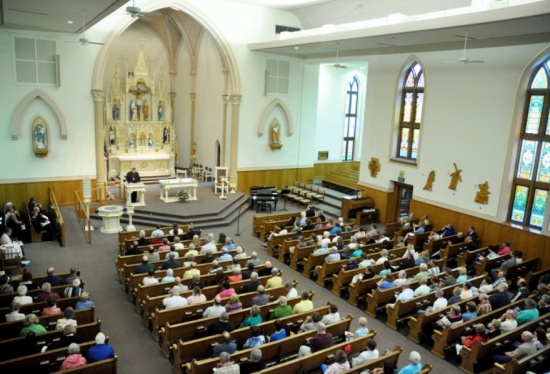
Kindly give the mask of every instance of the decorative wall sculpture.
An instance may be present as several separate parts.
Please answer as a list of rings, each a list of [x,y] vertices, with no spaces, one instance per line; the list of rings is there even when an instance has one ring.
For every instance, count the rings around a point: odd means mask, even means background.
[[[370,171],[370,176],[376,179],[377,175],[381,169],[380,163],[378,158],[376,158],[372,157],[368,165],[368,167]]]
[[[475,197],[475,202],[481,204],[488,204],[489,198],[489,193],[490,195],[488,181],[485,181],[487,182],[478,185],[478,190]]]
[[[432,191],[432,187],[435,180],[435,170],[433,170],[429,173],[427,181],[423,189],[428,191]]]
[[[449,189],[456,190],[458,182],[461,182],[461,175],[462,169],[458,169],[456,163],[453,163],[455,171],[452,173],[450,173],[451,179],[450,186],[449,184]]]

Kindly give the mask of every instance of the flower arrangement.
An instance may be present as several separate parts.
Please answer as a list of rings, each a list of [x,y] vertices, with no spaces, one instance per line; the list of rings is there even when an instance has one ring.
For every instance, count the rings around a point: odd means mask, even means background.
[[[188,200],[189,196],[187,192],[188,191],[183,190],[179,190],[181,191],[177,192],[176,196],[180,202],[186,202],[184,201]]]

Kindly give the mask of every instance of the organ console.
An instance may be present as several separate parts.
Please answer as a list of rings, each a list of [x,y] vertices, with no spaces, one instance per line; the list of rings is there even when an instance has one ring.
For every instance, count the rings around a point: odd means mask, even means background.
[[[353,219],[356,219],[359,214],[365,209],[373,209],[375,205],[373,197],[365,197],[359,198],[350,196],[342,197],[342,201],[341,215],[344,219],[344,221],[348,222]],[[373,217],[373,221],[375,221],[377,217]],[[356,224],[360,224],[358,221]]]

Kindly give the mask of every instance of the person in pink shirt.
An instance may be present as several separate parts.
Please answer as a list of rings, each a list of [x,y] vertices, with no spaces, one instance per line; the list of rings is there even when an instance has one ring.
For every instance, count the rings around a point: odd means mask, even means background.
[[[52,297],[50,297],[47,302],[47,307],[43,308],[42,313],[43,316],[48,315],[52,315],[61,314],[62,312],[60,308],[56,306],[56,299]]]
[[[68,348],[68,352],[69,354],[63,362],[59,370],[65,370],[82,366],[86,365],[87,362],[85,358],[81,356],[80,351],[80,346],[76,343],[71,343]]]
[[[158,252],[166,252],[170,251],[170,247],[169,242],[167,238],[164,238],[162,241],[163,245],[159,247]]]
[[[222,285],[224,289],[217,295],[221,298],[226,298],[236,293],[235,289],[231,287],[230,283],[228,281],[224,281],[222,284]]]
[[[497,253],[499,256],[507,255],[511,253],[511,250],[510,245],[511,245],[510,241],[506,241],[503,243],[504,247]]]

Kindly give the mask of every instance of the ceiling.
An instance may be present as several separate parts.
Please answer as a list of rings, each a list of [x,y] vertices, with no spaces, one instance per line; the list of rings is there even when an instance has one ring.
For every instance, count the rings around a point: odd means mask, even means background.
[[[312,59],[333,57],[339,40],[340,57],[348,57],[375,54],[413,52],[435,50],[461,49],[464,33],[468,30],[470,40],[467,48],[550,42],[550,0],[546,0],[515,7],[505,7],[509,0],[492,0],[495,5],[503,7],[487,12],[476,12],[448,17],[411,22],[391,24],[370,28],[344,30],[347,23],[378,19],[397,13],[412,17],[422,14],[469,7],[473,0],[448,0],[442,1],[424,0],[233,0],[228,0],[293,12],[302,23],[302,27],[312,32],[307,35],[278,40],[264,41],[250,44],[249,48],[253,50]],[[87,29],[120,8],[133,4],[127,0],[0,0],[0,28],[25,29],[69,33],[81,33],[83,9]],[[139,22],[154,23],[174,11],[167,8],[165,12],[153,12],[142,18]],[[322,30],[322,25],[334,24],[336,31],[314,33],[312,29]],[[136,6],[140,6],[146,0],[136,0]]]

